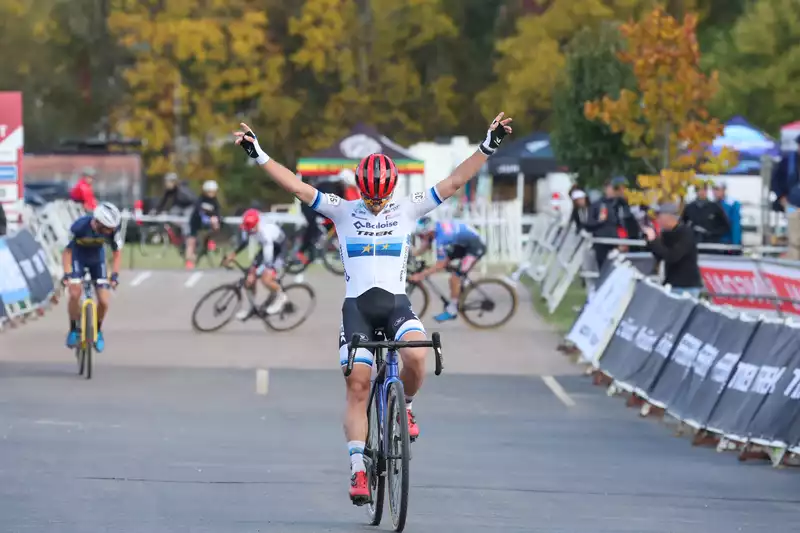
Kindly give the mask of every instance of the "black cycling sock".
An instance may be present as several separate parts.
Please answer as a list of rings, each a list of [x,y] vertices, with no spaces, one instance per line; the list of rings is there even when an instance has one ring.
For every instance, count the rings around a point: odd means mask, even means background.
[[[102,328],[102,321],[100,320],[98,320],[97,324],[97,328],[98,332],[100,332]]]
[[[78,327],[78,321],[76,320],[70,320],[70,331],[77,331]]]

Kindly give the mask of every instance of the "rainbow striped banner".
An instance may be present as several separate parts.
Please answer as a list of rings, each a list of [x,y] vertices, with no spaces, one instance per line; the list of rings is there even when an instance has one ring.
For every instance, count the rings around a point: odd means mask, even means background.
[[[297,168],[297,172],[308,177],[334,175],[346,169],[353,170],[361,160],[355,159],[344,159],[336,158],[332,159],[322,158],[302,158],[298,160]],[[394,159],[399,174],[420,174],[424,173],[424,161],[408,159]]]

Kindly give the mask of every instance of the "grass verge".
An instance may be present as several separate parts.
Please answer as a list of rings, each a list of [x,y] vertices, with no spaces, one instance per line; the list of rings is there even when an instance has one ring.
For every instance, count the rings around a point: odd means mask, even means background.
[[[576,318],[578,313],[574,308],[580,308],[584,303],[586,299],[586,293],[579,279],[571,284],[558,308],[552,314],[548,311],[547,303],[541,295],[539,285],[529,277],[523,276],[522,281],[530,290],[532,297],[533,306],[538,315],[546,322],[554,326],[557,331],[562,334],[566,334]]]

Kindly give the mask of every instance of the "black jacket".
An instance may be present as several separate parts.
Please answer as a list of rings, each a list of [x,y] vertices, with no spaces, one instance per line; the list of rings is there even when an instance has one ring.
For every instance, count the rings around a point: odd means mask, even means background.
[[[7,218],[3,207],[1,203],[0,204],[0,236],[2,236],[6,234],[7,230]]]
[[[197,197],[186,182],[180,182],[176,187],[170,190],[166,188],[155,211],[160,212],[173,207],[186,208],[193,206],[197,201]]]
[[[730,223],[725,212],[717,202],[713,202],[706,200],[695,200],[685,207],[681,220],[691,226],[697,238],[697,242],[708,243],[720,243],[722,239],[730,230]]]
[[[685,224],[679,223],[674,229],[662,232],[657,238],[648,242],[648,247],[657,259],[663,261],[665,265],[665,278],[664,282],[678,288],[694,288],[703,287],[703,284],[698,264],[698,253],[697,246],[692,229]]]

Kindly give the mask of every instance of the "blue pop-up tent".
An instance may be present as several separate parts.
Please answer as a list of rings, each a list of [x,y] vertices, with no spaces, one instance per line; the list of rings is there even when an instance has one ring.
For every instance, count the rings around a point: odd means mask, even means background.
[[[712,151],[717,156],[724,147],[738,151],[739,163],[726,174],[754,174],[759,172],[761,167],[761,156],[766,155],[773,157],[778,157],[780,153],[780,143],[764,132],[751,124],[741,116],[735,116],[726,123],[722,135],[713,140]]]

